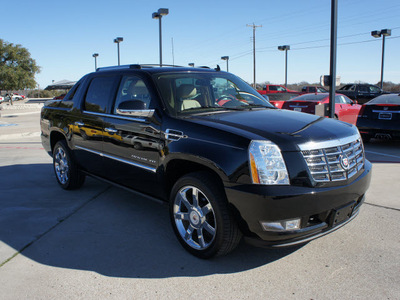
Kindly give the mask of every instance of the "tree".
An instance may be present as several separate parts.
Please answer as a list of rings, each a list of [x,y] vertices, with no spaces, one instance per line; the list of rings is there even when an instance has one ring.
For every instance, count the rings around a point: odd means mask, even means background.
[[[16,45],[4,41],[0,38],[0,90],[18,90],[28,88],[36,88],[35,74],[40,72],[40,67],[36,66],[36,61],[32,59],[28,50],[20,45]]]

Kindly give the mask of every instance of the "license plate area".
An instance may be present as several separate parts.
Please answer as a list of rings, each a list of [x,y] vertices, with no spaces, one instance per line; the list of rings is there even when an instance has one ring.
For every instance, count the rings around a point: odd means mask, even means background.
[[[351,202],[351,203],[344,206],[340,208],[336,209],[334,209],[331,216],[330,225],[333,227],[349,219],[351,216],[353,212],[355,205],[356,207],[356,202]]]
[[[293,111],[301,112],[302,110],[303,109],[297,107],[293,109],[295,110]]]
[[[391,120],[392,118],[392,113],[379,113],[378,119],[379,118],[381,120]]]

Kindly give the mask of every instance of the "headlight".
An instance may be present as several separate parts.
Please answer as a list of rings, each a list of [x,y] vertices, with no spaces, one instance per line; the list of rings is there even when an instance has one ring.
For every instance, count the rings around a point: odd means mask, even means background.
[[[289,185],[289,178],[286,166],[279,147],[271,141],[265,140],[254,140],[250,143],[249,150],[249,156],[250,168],[252,180],[254,184],[277,185]]]

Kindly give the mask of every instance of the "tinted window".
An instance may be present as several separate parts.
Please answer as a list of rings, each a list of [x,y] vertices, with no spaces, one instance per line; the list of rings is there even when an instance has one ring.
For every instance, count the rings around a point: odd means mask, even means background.
[[[67,94],[63,99],[63,101],[68,101],[72,100],[80,86],[80,82],[79,82],[75,84],[71,90]]]
[[[360,85],[359,88],[359,92],[364,93],[368,93],[369,91],[369,90],[368,86],[366,86]]]
[[[309,92],[311,93],[316,92],[316,88],[314,87],[309,87]]]
[[[128,100],[133,101],[137,101],[135,102],[142,105],[138,105],[138,109],[149,109],[150,105],[151,97],[148,89],[143,80],[138,77],[134,76],[125,76],[122,80],[119,87],[117,95],[116,102],[114,108],[114,112],[120,103]]]
[[[84,109],[88,111],[94,112],[98,112],[102,113],[106,112],[107,106],[110,100],[114,81],[115,77],[95,77],[91,82],[87,92],[84,105]]]
[[[399,94],[386,94],[388,95],[383,95],[379,96],[368,102],[368,104],[395,104],[400,105],[400,98]]]

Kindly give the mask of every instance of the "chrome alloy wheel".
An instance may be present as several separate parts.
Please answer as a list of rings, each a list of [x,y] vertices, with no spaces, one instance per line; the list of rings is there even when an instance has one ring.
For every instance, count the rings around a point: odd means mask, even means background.
[[[176,226],[180,235],[187,245],[197,250],[203,250],[209,247],[215,239],[217,227],[214,210],[210,202],[202,191],[193,186],[185,186],[179,190],[175,197],[173,209],[173,213]]]
[[[69,176],[69,163],[67,155],[64,149],[60,147],[59,146],[56,150],[54,162],[54,166],[57,178],[61,184],[65,184],[68,182]]]

